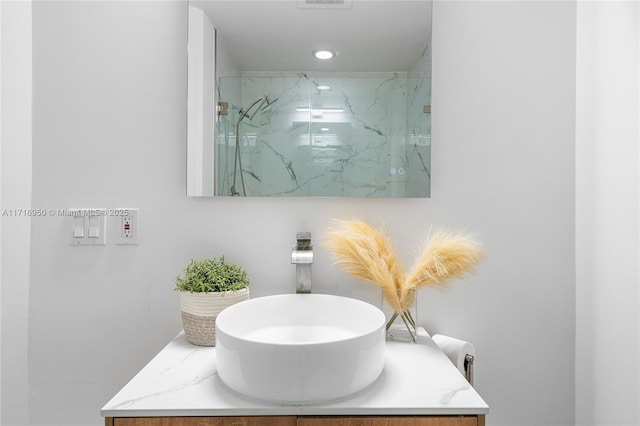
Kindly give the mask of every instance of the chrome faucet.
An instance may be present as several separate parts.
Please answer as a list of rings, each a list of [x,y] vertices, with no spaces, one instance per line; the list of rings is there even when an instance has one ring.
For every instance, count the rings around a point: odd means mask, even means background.
[[[311,242],[311,232],[298,232],[296,236],[296,245],[292,247],[291,258],[291,263],[296,265],[296,293],[311,293],[311,286],[313,255],[313,245]]]

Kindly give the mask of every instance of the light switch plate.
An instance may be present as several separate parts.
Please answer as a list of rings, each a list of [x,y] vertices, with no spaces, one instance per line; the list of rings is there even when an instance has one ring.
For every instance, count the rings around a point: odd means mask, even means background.
[[[81,245],[102,246],[106,245],[106,209],[99,208],[95,209],[69,209],[70,226],[71,224],[69,244],[77,246]]]

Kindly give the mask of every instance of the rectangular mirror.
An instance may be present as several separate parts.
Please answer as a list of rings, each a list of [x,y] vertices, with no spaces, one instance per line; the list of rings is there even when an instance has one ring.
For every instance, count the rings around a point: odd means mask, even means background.
[[[187,196],[426,197],[430,194],[431,110],[431,0],[283,0],[277,1],[189,0]],[[332,59],[318,59],[313,54],[324,48],[334,55]]]

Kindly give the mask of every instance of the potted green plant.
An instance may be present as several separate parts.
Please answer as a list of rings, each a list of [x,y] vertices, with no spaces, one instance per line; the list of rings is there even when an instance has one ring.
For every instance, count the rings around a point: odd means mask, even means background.
[[[218,257],[200,260],[191,260],[190,264],[185,268],[183,275],[177,277],[175,290],[179,292],[181,297],[181,314],[183,326],[187,338],[190,343],[201,346],[215,346],[215,320],[217,316],[224,308],[241,301],[249,299],[249,280],[245,271],[237,265],[227,261],[224,256]]]

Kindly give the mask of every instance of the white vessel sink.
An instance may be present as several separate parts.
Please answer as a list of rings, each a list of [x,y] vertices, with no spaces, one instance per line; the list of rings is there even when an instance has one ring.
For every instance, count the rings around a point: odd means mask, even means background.
[[[377,307],[355,299],[337,296],[316,294],[286,294],[252,299],[230,306],[220,313],[216,320],[216,366],[219,377],[225,385],[244,396],[262,401],[281,404],[309,404],[344,399],[374,383],[382,372],[384,365],[385,337],[385,316]]]

